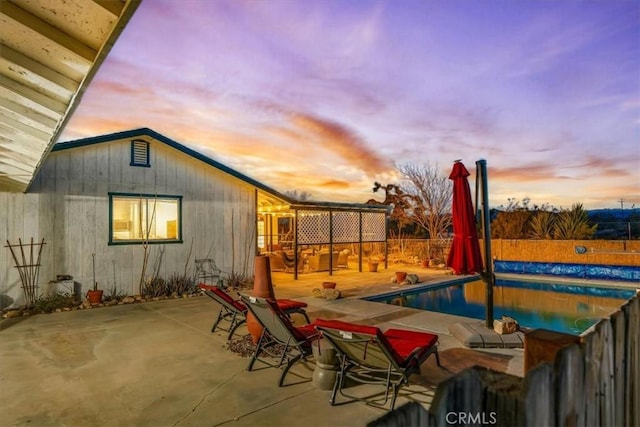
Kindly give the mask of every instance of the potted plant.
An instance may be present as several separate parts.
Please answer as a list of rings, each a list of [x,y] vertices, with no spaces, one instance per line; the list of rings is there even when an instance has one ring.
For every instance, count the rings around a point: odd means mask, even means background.
[[[92,254],[93,260],[93,289],[88,291],[87,292],[87,298],[91,305],[96,305],[101,303],[103,294],[103,290],[98,289],[98,285],[95,279],[95,253]]]
[[[374,256],[369,258],[368,263],[369,272],[377,272],[378,267],[380,260],[377,256]]]
[[[97,289],[97,284],[95,281],[93,289],[88,291],[87,293],[87,297],[91,305],[96,305],[101,303],[103,294],[103,290],[99,289]]]

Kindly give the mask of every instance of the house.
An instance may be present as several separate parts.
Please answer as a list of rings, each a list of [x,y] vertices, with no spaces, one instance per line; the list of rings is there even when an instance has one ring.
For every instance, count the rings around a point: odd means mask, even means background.
[[[81,288],[82,296],[91,288],[95,278],[101,289],[116,289],[127,294],[138,294],[146,245],[150,254],[145,277],[154,273],[165,278],[176,273],[193,272],[195,259],[213,259],[222,272],[252,275],[254,256],[271,244],[280,242],[277,225],[283,220],[295,231],[293,245],[329,245],[350,242],[385,242],[387,209],[379,206],[297,202],[253,179],[148,128],[144,128],[56,144],[25,193],[0,192],[0,239],[13,244],[44,240],[39,273],[40,290],[59,275],[70,275]],[[20,278],[10,251],[6,248],[0,259],[0,294],[5,302],[3,306],[24,304]]]

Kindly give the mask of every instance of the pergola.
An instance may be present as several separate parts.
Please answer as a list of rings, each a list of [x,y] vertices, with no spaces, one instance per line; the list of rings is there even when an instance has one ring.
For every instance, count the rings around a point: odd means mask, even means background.
[[[258,246],[260,251],[267,251],[275,249],[287,249],[292,251],[297,266],[301,248],[313,246],[327,247],[330,254],[334,252],[334,246],[353,244],[357,249],[359,271],[362,272],[362,261],[364,256],[370,255],[367,246],[379,245],[383,247],[381,255],[385,260],[385,267],[387,256],[387,233],[389,208],[383,205],[351,204],[324,202],[301,202],[297,201],[278,205],[269,204],[258,208]],[[298,279],[298,269],[294,267],[294,278]],[[333,273],[335,266],[330,264],[329,274]]]

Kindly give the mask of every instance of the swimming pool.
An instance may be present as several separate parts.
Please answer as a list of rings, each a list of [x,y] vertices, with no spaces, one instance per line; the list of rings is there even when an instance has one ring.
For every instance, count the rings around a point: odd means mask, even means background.
[[[636,290],[605,287],[595,287],[587,284],[573,283],[497,279],[494,288],[494,318],[499,319],[504,315],[512,317],[518,321],[521,326],[531,328],[542,328],[577,335],[583,332],[602,318],[610,314],[626,300],[635,295]],[[366,298],[367,300],[480,319],[486,318],[486,284],[480,280],[464,282],[464,279],[437,285]]]

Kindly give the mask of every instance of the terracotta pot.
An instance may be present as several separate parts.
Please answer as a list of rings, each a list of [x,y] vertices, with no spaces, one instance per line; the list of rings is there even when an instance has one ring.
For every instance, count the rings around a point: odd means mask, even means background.
[[[401,271],[397,271],[395,274],[397,283],[401,283],[405,281],[407,274],[406,272]]]
[[[103,294],[103,290],[89,290],[87,293],[87,297],[91,305],[96,305],[101,303],[102,298]]]
[[[377,272],[378,267],[378,263],[376,262],[368,262],[369,272]]]
[[[275,299],[274,291],[271,278],[270,261],[268,256],[260,255],[255,257],[254,266],[255,277],[254,282],[254,286],[251,295],[258,297]],[[263,328],[259,321],[248,311],[246,324],[248,330],[252,337],[252,340],[256,345],[261,335]]]
[[[423,259],[421,262],[421,266],[425,268],[429,267],[429,264],[430,260],[428,259]]]
[[[335,289],[337,284],[335,283],[337,282],[323,282],[322,285],[323,288],[326,289]]]

